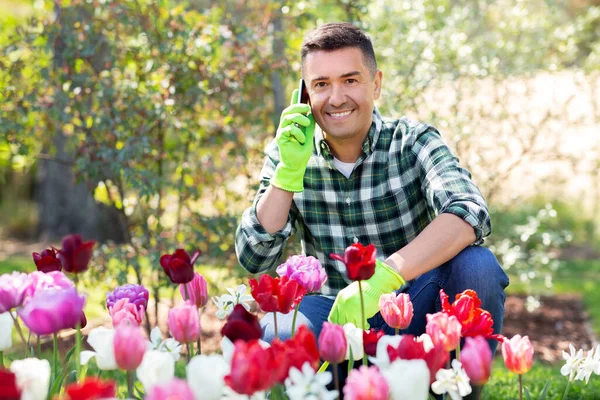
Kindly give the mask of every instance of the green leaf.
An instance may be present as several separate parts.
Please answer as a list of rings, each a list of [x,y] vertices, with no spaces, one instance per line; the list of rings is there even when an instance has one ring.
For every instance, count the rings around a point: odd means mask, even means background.
[[[545,386],[544,387],[541,394],[539,398],[539,400],[545,400],[545,399],[547,395],[550,384],[552,379],[549,379]]]
[[[531,400],[531,397],[529,392],[527,388],[525,387],[523,388],[525,396],[525,397],[527,400]]]

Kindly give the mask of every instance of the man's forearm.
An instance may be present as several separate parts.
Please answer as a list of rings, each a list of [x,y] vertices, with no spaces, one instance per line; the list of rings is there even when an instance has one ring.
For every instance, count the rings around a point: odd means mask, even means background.
[[[397,270],[406,281],[413,279],[441,265],[451,259],[476,240],[475,232],[469,224],[456,215],[444,213],[437,217],[410,243],[389,257],[385,262]]]
[[[267,232],[271,234],[281,230],[286,224],[293,199],[294,193],[280,189],[271,185],[267,189],[264,194],[260,199],[257,205],[257,217],[260,223]]]

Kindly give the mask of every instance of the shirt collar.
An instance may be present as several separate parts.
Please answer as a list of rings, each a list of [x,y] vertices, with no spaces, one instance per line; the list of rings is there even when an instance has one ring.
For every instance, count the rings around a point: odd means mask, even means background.
[[[362,149],[366,157],[370,155],[375,147],[380,134],[383,123],[381,115],[376,107],[374,107],[372,117],[372,123],[367,136],[362,145]],[[328,160],[332,159],[330,148],[323,136],[322,128],[317,123],[314,134],[315,140],[315,147],[317,155],[322,156]]]

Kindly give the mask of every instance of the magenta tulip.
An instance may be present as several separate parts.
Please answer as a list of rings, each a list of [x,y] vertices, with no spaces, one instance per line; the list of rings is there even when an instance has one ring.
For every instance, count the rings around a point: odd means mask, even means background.
[[[318,292],[321,288],[327,279],[327,274],[325,270],[318,259],[312,256],[293,255],[284,263],[277,267],[276,272],[281,277],[286,276],[291,279],[295,279],[299,284],[305,288],[307,293]]]
[[[49,289],[42,292],[38,293],[27,302],[17,313],[30,331],[37,335],[54,334],[64,329],[73,328],[82,322],[83,310],[86,300],[85,296],[78,294],[75,287],[64,289]]]
[[[167,323],[169,331],[174,338],[181,343],[188,343],[195,342],[200,337],[201,329],[198,308],[190,302],[187,302],[183,304],[173,308],[169,311]]]
[[[0,275],[0,314],[19,306],[24,302],[25,292],[28,286],[28,276],[24,273],[14,271],[10,274],[7,273]]]
[[[63,270],[69,273],[77,274],[87,270],[93,253],[93,248],[95,244],[95,241],[90,241],[84,242],[80,235],[74,234],[76,235],[69,235],[64,237],[62,241],[62,247],[58,253],[58,257],[61,263]]]
[[[65,289],[74,287],[74,283],[62,272],[58,271],[53,271],[46,273],[38,271],[34,271],[27,275],[27,281],[25,289],[25,296],[24,303],[27,303],[29,299],[33,297],[38,293],[42,292],[49,289]]]
[[[129,372],[138,368],[142,361],[147,347],[147,341],[145,338],[141,328],[129,325],[122,324],[116,328],[113,342],[115,359],[118,367]]]
[[[489,380],[491,371],[492,353],[487,340],[482,336],[475,337],[467,337],[465,340],[465,345],[460,354],[460,360],[464,369],[473,385],[482,386]]]
[[[53,248],[43,250],[40,255],[40,253],[34,252],[32,253],[33,259],[38,271],[44,272],[45,273],[53,271],[61,271],[62,267],[59,259],[58,259],[56,250]]]
[[[427,319],[426,332],[431,338],[434,345],[441,345],[447,353],[457,348],[460,342],[462,326],[456,317],[443,312],[437,312],[439,313],[425,315]]]
[[[390,391],[388,383],[376,366],[367,367],[363,365],[358,368],[360,369],[353,369],[348,376],[346,383],[343,389],[344,398],[348,400],[389,400]]]
[[[381,315],[388,326],[397,329],[405,329],[409,327],[414,314],[413,305],[410,299],[410,295],[406,293],[400,293],[396,295],[395,293],[391,293],[382,295],[379,300],[379,308]]]
[[[348,346],[346,337],[342,326],[336,324],[332,324],[328,322],[324,322],[318,341],[319,354],[322,359],[331,363],[340,363],[344,361]]]
[[[203,307],[207,303],[208,299],[207,281],[205,279],[200,273],[194,272],[194,278],[188,283],[180,285],[180,292],[184,300],[188,300],[195,304],[199,308]],[[186,286],[187,288],[187,295],[186,292]]]

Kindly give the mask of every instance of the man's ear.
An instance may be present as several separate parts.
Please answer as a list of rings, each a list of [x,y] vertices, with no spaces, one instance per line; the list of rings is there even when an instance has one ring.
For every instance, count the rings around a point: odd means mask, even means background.
[[[377,70],[375,74],[374,81],[374,100],[378,100],[381,94],[381,91],[383,74],[381,70]]]

